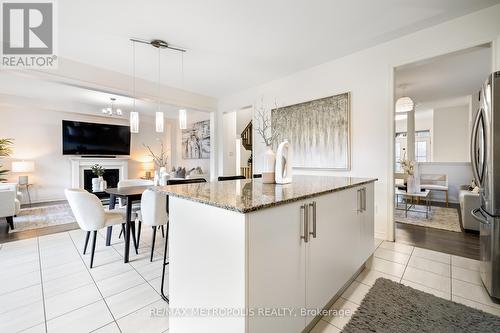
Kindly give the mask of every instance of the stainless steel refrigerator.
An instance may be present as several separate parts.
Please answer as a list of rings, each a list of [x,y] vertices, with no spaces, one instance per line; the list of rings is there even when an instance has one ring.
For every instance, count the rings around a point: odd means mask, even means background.
[[[484,84],[479,95],[480,106],[474,121],[471,136],[471,159],[474,178],[480,189],[480,207],[472,211],[473,216],[480,222],[480,253],[481,259],[480,272],[483,283],[491,296],[500,300],[500,71],[490,75]]]

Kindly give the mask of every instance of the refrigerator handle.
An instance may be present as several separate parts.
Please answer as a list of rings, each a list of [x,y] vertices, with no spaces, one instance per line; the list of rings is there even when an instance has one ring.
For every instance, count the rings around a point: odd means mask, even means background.
[[[472,210],[471,209],[471,213],[474,218],[478,221],[483,224],[490,224],[484,216],[482,212],[481,213],[481,208],[477,208]],[[482,216],[479,216],[480,215]]]
[[[471,158],[472,170],[473,176],[477,186],[481,185],[478,169],[476,151],[476,146],[477,132],[479,127],[482,110],[483,109],[479,108],[474,121],[471,134],[470,150]]]

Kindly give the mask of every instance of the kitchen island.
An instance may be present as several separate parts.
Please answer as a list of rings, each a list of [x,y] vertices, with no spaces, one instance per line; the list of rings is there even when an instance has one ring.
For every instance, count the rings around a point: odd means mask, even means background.
[[[169,196],[169,289],[170,307],[169,328],[173,333],[196,332],[259,333],[263,332],[288,333],[307,331],[319,318],[319,311],[330,306],[345,286],[361,269],[374,250],[374,179],[345,177],[295,176],[291,185],[263,184],[260,179],[217,182],[157,187],[155,189]]]

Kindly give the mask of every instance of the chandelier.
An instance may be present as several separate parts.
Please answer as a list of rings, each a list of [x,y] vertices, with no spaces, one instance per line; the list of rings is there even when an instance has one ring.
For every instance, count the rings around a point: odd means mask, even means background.
[[[115,104],[116,98],[112,97],[110,99],[110,106],[102,109],[102,113],[107,115],[110,116],[123,116],[123,113],[121,109],[119,108],[115,108]]]

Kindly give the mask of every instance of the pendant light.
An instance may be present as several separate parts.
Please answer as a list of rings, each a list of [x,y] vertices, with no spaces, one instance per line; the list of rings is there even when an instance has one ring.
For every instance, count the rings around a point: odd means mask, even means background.
[[[139,133],[139,114],[136,110],[136,82],[135,61],[135,41],[133,41],[133,111],[130,112],[130,132],[133,133]]]
[[[187,128],[187,113],[186,109],[179,109],[179,127],[181,130]],[[181,77],[182,87],[184,87],[184,53],[181,53]]]
[[[159,47],[158,50],[158,84],[157,99],[158,105],[156,114],[155,123],[156,132],[159,133],[163,133],[164,131],[164,114],[161,110],[160,94],[161,80],[161,66],[160,68],[161,60],[161,52]]]
[[[395,110],[396,113],[404,113],[409,112],[414,110],[414,106],[415,106],[414,102],[410,97],[406,96],[405,97],[405,92],[407,85],[402,83],[399,87],[403,89],[403,97],[400,98],[396,101]]]

